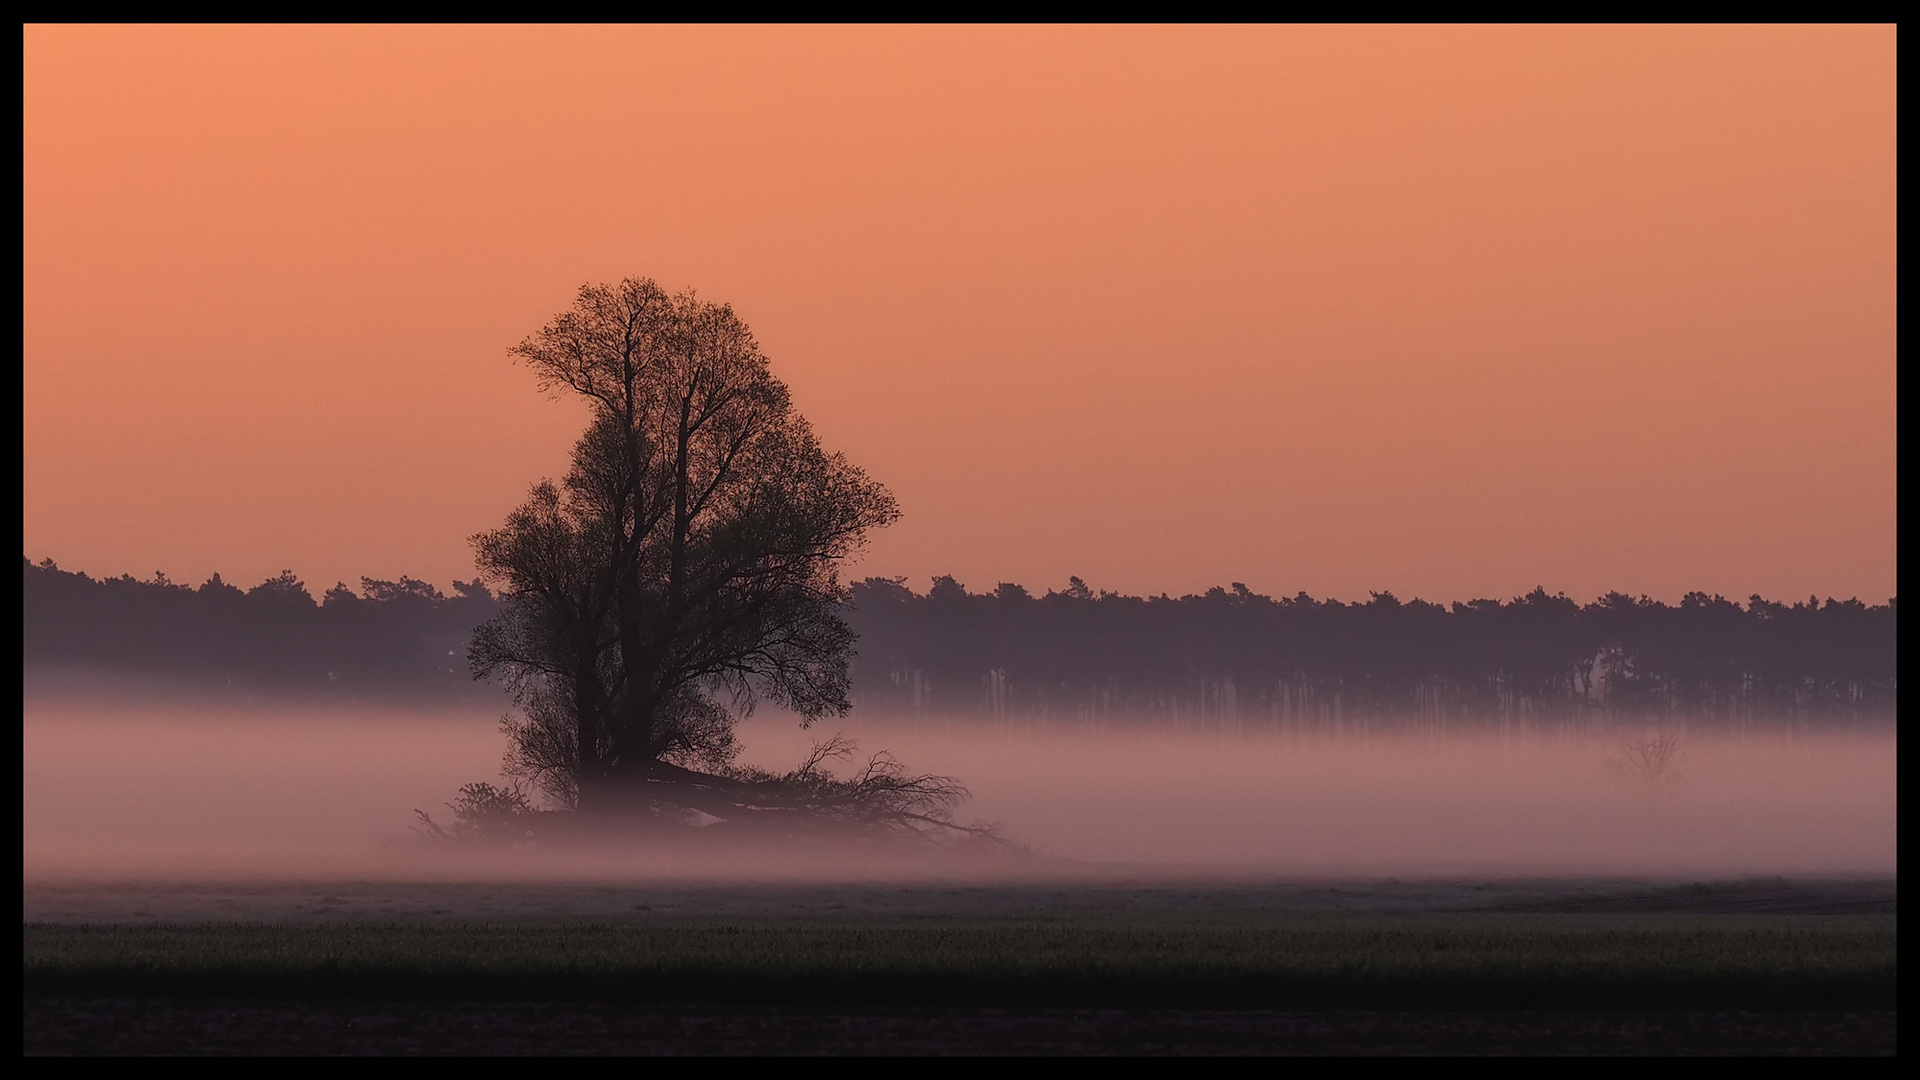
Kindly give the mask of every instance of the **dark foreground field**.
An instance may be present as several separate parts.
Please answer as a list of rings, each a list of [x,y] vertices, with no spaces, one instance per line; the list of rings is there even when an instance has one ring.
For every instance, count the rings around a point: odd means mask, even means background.
[[[186,1055],[931,1055],[1889,1055],[1895,1051],[1897,1018],[1893,1011],[1490,1011],[846,1008],[669,1006],[597,1003],[402,1002],[396,1003],[119,999],[28,999],[24,1042],[29,1055],[73,1054]]]
[[[364,887],[356,909],[350,888],[183,893],[179,890],[29,890],[22,945],[27,1053],[1892,1053],[1898,952],[1892,881],[1861,883],[1746,883],[1699,886],[1345,885],[938,888],[633,889],[600,886]],[[573,899],[543,917],[528,895]],[[131,918],[99,919],[132,904]]]

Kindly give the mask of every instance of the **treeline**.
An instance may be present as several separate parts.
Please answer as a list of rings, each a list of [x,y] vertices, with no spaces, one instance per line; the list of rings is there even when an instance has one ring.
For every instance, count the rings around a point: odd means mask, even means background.
[[[465,655],[471,629],[495,613],[497,601],[480,582],[455,582],[455,596],[444,596],[433,586],[404,576],[397,582],[363,578],[358,593],[339,583],[317,599],[290,571],[243,590],[215,576],[196,588],[157,575],[145,582],[128,576],[100,579],[23,559],[23,662],[162,675],[235,688],[323,693],[348,699],[358,696],[467,698],[495,692],[471,681]]]
[[[1691,592],[1676,606],[1614,592],[1585,605],[1540,589],[1507,602],[1486,599],[1443,605],[1378,593],[1362,603],[1262,596],[1239,584],[1179,598],[1096,594],[1075,577],[1066,590],[1035,597],[1013,583],[980,595],[943,576],[922,596],[897,580],[869,579],[852,586],[853,621],[861,636],[854,684],[857,702],[867,708],[1076,719],[1145,714],[1178,720],[1318,726],[1369,716],[1469,719],[1663,714],[1734,718],[1890,713],[1897,702],[1896,601],[1873,607],[1852,599],[1777,603],[1754,596],[1745,604]]]
[[[871,578],[853,585],[846,617],[860,636],[853,683],[856,704],[875,711],[1064,720],[1153,716],[1182,721],[1320,726],[1368,716],[1487,718],[1675,714],[1732,718],[1787,715],[1840,717],[1890,713],[1897,703],[1897,605],[1838,600],[1775,603],[1756,596],[1743,603],[1694,592],[1675,605],[1613,593],[1585,605],[1538,589],[1523,597],[1442,605],[1377,593],[1365,602],[1267,597],[1240,585],[1177,598],[1096,593],[1079,580],[1038,597],[1011,583],[981,595],[944,576],[922,595],[897,580]],[[24,662],[152,672],[230,685],[353,696],[470,697],[494,693],[469,677],[465,649],[472,629],[497,611],[497,601],[480,582],[457,582],[451,597],[414,578],[334,586],[317,599],[289,572],[243,590],[216,577],[195,588],[165,579],[94,578],[23,559]]]

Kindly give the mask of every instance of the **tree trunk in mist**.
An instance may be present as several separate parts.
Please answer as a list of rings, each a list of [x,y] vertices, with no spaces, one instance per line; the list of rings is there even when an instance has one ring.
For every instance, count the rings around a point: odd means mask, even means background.
[[[601,713],[599,676],[591,653],[587,653],[576,670],[574,678],[574,698],[576,725],[576,789],[578,805],[584,809],[589,801],[589,791],[598,792],[602,775],[597,733],[598,717]]]

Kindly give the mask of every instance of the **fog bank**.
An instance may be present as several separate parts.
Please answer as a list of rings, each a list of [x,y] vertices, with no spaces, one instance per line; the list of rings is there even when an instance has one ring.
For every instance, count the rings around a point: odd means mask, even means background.
[[[1896,739],[1891,725],[1805,733],[1779,728],[1747,733],[1670,729],[1664,765],[1647,757],[1658,731],[1414,732],[1301,736],[1132,728],[1041,730],[996,727],[987,721],[917,724],[867,717],[807,733],[782,716],[759,716],[742,727],[749,763],[790,768],[814,738],[845,729],[867,751],[888,750],[914,770],[954,775],[974,792],[959,818],[992,821],[1043,857],[1022,870],[954,864],[954,873],[1077,875],[1694,875],[1888,872],[1896,869]],[[336,878],[380,879],[511,875],[764,878],[935,872],[938,862],[868,863],[801,851],[637,853],[501,854],[476,861],[453,859],[409,830],[416,807],[446,820],[444,804],[465,781],[497,779],[502,741],[493,711],[269,711],[39,699],[26,702],[23,739],[23,871],[26,879]]]

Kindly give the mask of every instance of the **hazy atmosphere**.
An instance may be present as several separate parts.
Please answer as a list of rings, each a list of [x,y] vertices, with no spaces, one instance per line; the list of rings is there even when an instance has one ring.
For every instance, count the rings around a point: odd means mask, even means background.
[[[23,28],[23,968],[27,1054],[1894,1053],[1897,1024],[1897,28],[1877,26],[27,26]]]
[[[895,492],[904,517],[875,536],[861,574],[1059,589],[1074,574],[1100,589],[1177,595],[1239,580],[1264,593],[1460,600],[1548,592],[1888,599],[1895,588],[1895,30],[1891,28],[26,28],[24,57],[24,554],[96,573],[256,582],[289,567],[315,586],[411,574],[445,587],[474,571],[466,537],[495,523],[537,477],[559,472],[584,414],[576,403],[541,404],[504,352],[589,283],[640,274],[735,305],[822,437]]]
[[[461,783],[510,781],[547,809],[572,807],[594,769],[626,769],[617,739],[589,749],[574,713],[652,709],[645,760],[777,774],[838,729],[898,756],[904,807],[990,822],[1010,841],[1065,862],[1348,872],[1891,870],[1895,675],[1893,31],[1889,28],[26,28],[24,480],[27,865],[31,874],[267,869],[405,867],[414,808],[440,813]],[[594,690],[552,643],[611,616],[550,580],[554,528],[592,537],[594,505],[642,531],[652,484],[695,483],[689,515],[763,513],[727,471],[737,459],[786,492],[813,561],[700,586],[784,623],[731,660],[687,660],[673,583],[654,631],[639,593],[623,598],[614,681]],[[733,431],[709,451],[682,426],[680,479],[638,472],[605,504],[599,430],[619,422],[639,454],[671,420],[627,374],[627,406],[606,395],[608,333],[710,357],[688,384]],[[679,515],[658,563],[674,582],[700,524]]]
[[[962,815],[991,818],[1051,859],[987,873],[984,878],[1170,880],[1199,876],[1712,875],[1890,873],[1896,868],[1896,768],[1891,725],[1818,734],[1783,726],[1743,732],[1709,729],[1676,735],[1677,751],[1653,770],[1627,747],[1648,745],[1652,731],[1499,730],[1342,732],[1200,731],[1114,724],[1099,730],[865,719],[841,727],[872,751],[889,750],[918,767],[964,777],[974,796]],[[535,861],[448,855],[408,828],[416,808],[448,818],[442,802],[459,784],[495,771],[505,744],[487,712],[339,712],[118,706],[52,701],[27,708],[24,857],[27,879],[335,878],[610,877],[776,880],[887,877],[900,867],[858,855],[796,858],[773,848],[728,857],[638,849]],[[810,738],[788,717],[759,717],[745,725],[746,762],[784,768],[805,754]]]

